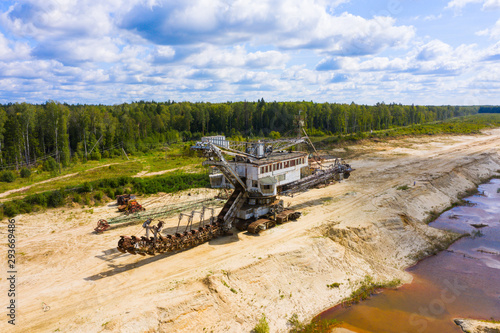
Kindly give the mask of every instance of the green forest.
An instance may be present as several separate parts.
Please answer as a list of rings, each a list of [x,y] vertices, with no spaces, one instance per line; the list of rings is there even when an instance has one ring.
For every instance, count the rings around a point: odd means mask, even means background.
[[[195,140],[206,135],[224,134],[231,137],[248,138],[272,136],[294,136],[297,116],[302,116],[310,136],[343,135],[387,129],[415,124],[421,124],[478,113],[478,107],[447,106],[422,106],[379,103],[373,106],[352,104],[301,102],[266,102],[262,99],[255,102],[200,103],[184,102],[138,102],[115,105],[71,105],[50,101],[43,104],[20,103],[0,105],[0,169],[19,169],[45,163],[44,167],[49,171],[55,162],[65,168],[71,162],[100,159],[126,153],[146,152],[162,144]]]

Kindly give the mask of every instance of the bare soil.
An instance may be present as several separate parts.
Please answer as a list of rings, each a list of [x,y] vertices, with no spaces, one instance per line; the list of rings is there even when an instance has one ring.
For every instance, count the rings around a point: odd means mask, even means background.
[[[44,212],[17,216],[17,314],[15,327],[8,325],[5,317],[0,322],[0,332],[250,332],[264,312],[272,332],[288,331],[288,318],[295,313],[303,320],[308,320],[346,297],[367,274],[382,282],[396,277],[407,283],[411,278],[403,269],[455,239],[458,235],[431,228],[424,222],[432,212],[440,212],[469,190],[500,171],[500,128],[474,136],[450,136],[417,138],[365,144],[348,148],[360,153],[355,159],[347,161],[356,169],[348,180],[320,189],[314,189],[293,198],[285,198],[285,203],[304,213],[300,219],[263,232],[257,236],[242,232],[219,238],[183,252],[145,257],[119,253],[115,248],[120,235],[141,235],[143,231],[140,224],[117,227],[98,235],[92,232],[99,219],[118,215],[115,203],[93,208],[76,207],[55,209]],[[213,197],[216,190],[192,190],[172,195],[163,195],[152,206]],[[2,257],[6,258],[6,220],[1,222]],[[4,273],[0,278],[2,304],[6,304],[7,281]],[[177,226],[178,218],[166,219],[167,233]],[[340,288],[328,288],[327,284],[340,283]],[[1,262],[3,272],[7,272],[6,259]],[[50,306],[50,310],[44,311],[43,304]]]

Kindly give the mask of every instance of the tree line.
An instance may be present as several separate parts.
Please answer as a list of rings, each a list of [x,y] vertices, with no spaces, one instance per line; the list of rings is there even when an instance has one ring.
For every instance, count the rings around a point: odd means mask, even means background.
[[[122,149],[128,153],[149,150],[161,144],[200,139],[200,136],[222,134],[232,137],[248,138],[269,136],[270,132],[278,132],[283,136],[296,135],[297,119],[303,119],[309,135],[345,135],[414,124],[419,124],[478,113],[478,107],[448,106],[422,106],[380,103],[373,105],[303,102],[267,102],[262,99],[255,102],[228,102],[224,103],[192,102],[138,102],[113,105],[71,105],[50,101],[43,104],[15,103],[0,105],[0,169],[19,169],[24,166],[30,167],[50,159],[65,167],[73,160],[97,159],[122,154]]]
[[[479,108],[478,113],[500,113],[500,106],[482,106],[480,107]]]

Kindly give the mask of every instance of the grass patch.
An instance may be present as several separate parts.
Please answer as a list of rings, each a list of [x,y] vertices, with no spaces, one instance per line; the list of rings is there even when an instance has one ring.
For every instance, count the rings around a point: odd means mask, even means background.
[[[327,284],[327,288],[333,289],[334,288],[338,288],[340,287],[340,283],[336,282],[335,283],[329,284]]]
[[[253,330],[254,333],[269,333],[270,331],[269,325],[266,318],[264,312],[256,325]]]
[[[164,151],[154,151],[141,156],[140,161],[148,172],[155,172],[180,168],[186,168],[194,170],[201,168],[201,164],[204,159],[196,156],[195,152],[189,150],[190,144],[177,145],[173,145]]]
[[[117,173],[123,176],[133,176],[142,170],[142,167],[140,163],[136,161],[123,161],[118,164],[106,167],[104,166],[99,166],[86,171],[78,172],[75,176],[67,177],[40,184],[35,184],[30,188],[23,192],[23,194],[29,195],[41,192],[59,189],[63,187],[68,188],[77,187],[86,182],[92,182],[100,179],[116,177]],[[19,193],[12,193],[6,198],[19,196]],[[60,176],[66,174],[71,174],[71,172],[64,172],[66,173],[56,176]],[[30,185],[37,182],[31,182],[31,184],[25,184]],[[45,180],[52,178],[53,177],[49,177]]]
[[[330,332],[334,328],[339,326],[341,324],[335,319],[321,319],[317,318],[313,319],[310,323],[301,322],[298,318],[297,314],[293,314],[288,320],[288,323],[291,327],[289,333],[311,333]]]
[[[404,190],[402,191],[407,190],[409,189],[409,186],[407,185],[404,185],[397,187],[397,190]]]
[[[374,282],[372,277],[367,275],[364,280],[360,282],[360,286],[356,290],[352,291],[350,296],[341,301],[343,307],[347,307],[360,302],[360,301],[368,299],[376,290],[383,288],[394,288],[398,286],[401,282],[398,278],[390,281],[384,282]]]
[[[192,172],[201,172],[203,158],[197,157],[196,152],[189,149],[192,143],[180,143],[178,144],[173,144],[166,148],[161,148],[147,153],[129,154],[130,161],[123,156],[106,158],[97,161],[91,160],[83,162],[72,163],[69,167],[58,170],[52,172],[43,170],[43,166],[31,169],[31,174],[25,178],[21,177],[20,173],[13,171],[16,175],[16,179],[12,182],[0,182],[0,193],[28,186],[57,177],[77,173],[77,175],[67,178],[51,181],[43,184],[35,185],[24,193],[29,194],[57,189],[64,186],[76,186],[87,181],[94,181],[103,178],[114,177],[118,174],[125,176],[132,176],[142,171],[155,172],[169,170],[173,170],[181,168],[185,171]],[[18,196],[20,193],[13,193],[9,197]]]

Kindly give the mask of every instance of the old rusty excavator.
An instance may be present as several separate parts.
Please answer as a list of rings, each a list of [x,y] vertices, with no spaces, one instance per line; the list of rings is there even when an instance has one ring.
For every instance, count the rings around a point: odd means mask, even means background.
[[[209,220],[204,220],[205,207],[201,212],[198,228],[193,227],[194,210],[189,216],[188,222],[184,230],[180,230],[181,214],[176,232],[172,234],[162,235],[163,222],[159,221],[157,225],[151,226],[152,219],[145,220],[143,226],[146,230],[146,235],[141,237],[131,236],[121,236],[118,245],[118,251],[142,255],[183,250],[205,242],[216,237],[232,234],[233,226],[240,230],[247,230],[251,233],[256,233],[274,226],[300,217],[300,212],[284,209],[283,200],[278,200],[278,196],[292,196],[317,186],[348,178],[353,169],[339,157],[328,162],[303,151],[291,151],[290,148],[305,143],[309,144],[318,155],[304,130],[303,135],[296,138],[276,140],[262,140],[254,142],[231,142],[226,140],[224,136],[205,137],[191,148],[197,151],[207,159],[202,163],[220,172],[210,174],[210,180],[213,187],[227,187],[235,188],[217,216],[212,215]]]

